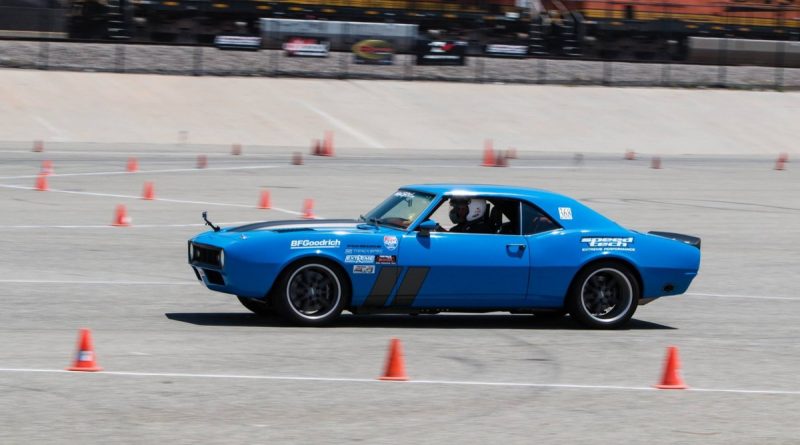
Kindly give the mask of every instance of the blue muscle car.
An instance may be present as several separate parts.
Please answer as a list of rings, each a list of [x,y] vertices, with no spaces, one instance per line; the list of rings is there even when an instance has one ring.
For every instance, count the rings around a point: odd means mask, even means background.
[[[427,184],[404,186],[358,220],[317,220],[269,221],[222,229],[205,220],[213,229],[188,241],[188,260],[198,278],[211,290],[237,295],[243,306],[260,315],[277,314],[302,325],[316,326],[333,322],[344,309],[354,313],[396,313],[479,312],[502,311],[550,316],[567,314],[589,328],[617,328],[629,321],[638,306],[660,297],[684,293],[698,272],[700,260],[700,238],[665,232],[642,233],[628,230],[573,199],[546,191],[517,187],[479,185]]]

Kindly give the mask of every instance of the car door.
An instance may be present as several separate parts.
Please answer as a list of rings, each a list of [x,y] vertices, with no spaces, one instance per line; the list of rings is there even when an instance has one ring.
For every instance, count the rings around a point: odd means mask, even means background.
[[[397,289],[393,306],[432,307],[489,308],[516,307],[524,303],[528,286],[530,260],[526,239],[518,232],[502,234],[434,232],[409,232],[402,237],[397,261],[404,274]]]

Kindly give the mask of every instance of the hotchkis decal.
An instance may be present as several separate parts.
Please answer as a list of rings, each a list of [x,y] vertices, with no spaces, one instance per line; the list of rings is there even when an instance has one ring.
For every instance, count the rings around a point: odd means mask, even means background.
[[[571,220],[573,219],[572,214],[572,209],[568,207],[559,207],[558,210],[559,214],[559,218],[563,220]]]
[[[396,258],[398,258],[394,255],[379,255],[375,257],[375,263],[380,264],[396,264]]]
[[[290,249],[311,249],[334,248],[339,248],[341,244],[341,240],[335,239],[311,240],[304,239],[302,240],[292,240],[290,244]]]
[[[361,255],[356,254],[352,255],[345,255],[345,262],[348,263],[371,264],[375,262],[375,255]]]
[[[356,274],[374,274],[375,270],[375,266],[373,265],[354,265],[353,268],[353,273]]]
[[[389,250],[394,250],[396,249],[398,244],[398,240],[396,236],[395,236],[388,235],[383,238],[385,248]]]
[[[581,249],[585,252],[590,251],[635,251],[635,248],[631,246],[634,242],[634,237],[581,237],[581,243],[584,243],[588,246]]]
[[[403,198],[414,198],[415,196],[416,195],[412,192],[406,191],[398,191],[394,193],[394,197],[395,196]]]

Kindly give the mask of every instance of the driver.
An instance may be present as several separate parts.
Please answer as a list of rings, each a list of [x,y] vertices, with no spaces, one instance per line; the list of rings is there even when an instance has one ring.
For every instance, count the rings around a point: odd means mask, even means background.
[[[496,233],[495,227],[488,223],[485,218],[487,206],[486,200],[477,198],[451,198],[450,203],[451,208],[449,214],[450,220],[457,225],[450,228],[449,232],[478,233]]]

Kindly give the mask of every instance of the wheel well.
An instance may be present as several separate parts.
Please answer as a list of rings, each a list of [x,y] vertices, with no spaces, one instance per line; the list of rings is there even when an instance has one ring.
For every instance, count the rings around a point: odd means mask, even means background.
[[[296,265],[303,263],[317,262],[330,267],[340,274],[340,276],[350,291],[348,295],[343,295],[348,299],[344,307],[349,307],[349,302],[352,296],[352,282],[349,276],[341,265],[335,261],[331,259],[323,257],[306,256],[301,258],[296,259],[285,265],[278,274],[277,274],[272,286],[267,292],[267,299],[271,296],[275,288],[275,286],[283,277],[287,270]]]
[[[567,293],[564,297],[566,302],[567,298],[575,285],[575,280],[583,271],[592,266],[599,263],[615,263],[626,267],[633,275],[637,281],[639,292],[639,299],[644,291],[643,283],[641,275],[637,268],[633,264],[626,260],[618,258],[598,258],[587,263],[573,275],[573,277],[567,290]]]

